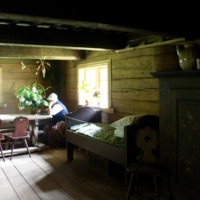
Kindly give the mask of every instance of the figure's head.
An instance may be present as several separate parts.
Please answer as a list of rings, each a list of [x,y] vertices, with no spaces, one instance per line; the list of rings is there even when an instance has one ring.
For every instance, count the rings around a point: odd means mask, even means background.
[[[51,93],[48,97],[47,99],[50,103],[51,101],[55,103],[56,102],[58,101],[58,97],[55,93]]]

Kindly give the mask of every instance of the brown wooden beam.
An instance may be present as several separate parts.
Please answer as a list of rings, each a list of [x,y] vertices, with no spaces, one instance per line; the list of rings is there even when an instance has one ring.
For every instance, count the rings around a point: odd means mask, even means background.
[[[121,34],[116,34],[109,32],[101,32],[83,31],[79,31],[65,30],[44,28],[22,27],[13,26],[7,25],[9,26],[0,26],[0,44],[10,44],[31,45],[35,45],[57,47],[65,47],[77,49],[110,50],[115,50],[125,48],[127,44],[127,37]]]
[[[21,59],[37,59],[44,58],[48,60],[80,60],[85,58],[84,53],[83,51],[77,50],[73,50],[62,48],[41,47],[22,46],[4,45],[0,45],[0,58],[4,58]]]

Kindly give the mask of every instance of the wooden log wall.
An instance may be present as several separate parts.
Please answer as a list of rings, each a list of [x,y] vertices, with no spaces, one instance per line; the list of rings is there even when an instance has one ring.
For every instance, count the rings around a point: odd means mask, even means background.
[[[85,60],[77,61],[50,60],[53,67],[53,71],[51,75],[48,79],[44,79],[35,75],[36,66],[35,61],[30,62],[25,70],[21,70],[21,59],[17,60],[11,59],[0,59],[0,114],[9,113],[15,113],[26,112],[24,111],[20,111],[17,107],[17,99],[14,94],[17,85],[22,84],[28,84],[37,81],[43,83],[43,85],[52,87],[49,93],[54,92],[58,94],[60,100],[68,107],[69,111],[74,111],[78,108],[77,81],[77,65],[107,60],[111,60],[111,82],[111,101],[114,112],[122,115],[135,114],[159,114],[159,110],[158,79],[152,76],[150,73],[156,70],[177,70],[178,62],[178,57],[175,50],[175,46],[159,46],[155,47],[145,47],[141,48],[137,47],[132,49],[122,50],[117,52],[107,51],[90,51],[86,52]],[[5,103],[7,107],[4,107]]]
[[[116,52],[99,52],[91,51],[86,53],[86,59],[80,62],[70,62],[67,67],[61,66],[66,69],[66,87],[62,87],[66,89],[66,97],[65,101],[70,111],[73,111],[77,109],[78,100],[77,99],[77,64],[83,64],[100,61],[107,60],[111,59],[112,71],[111,69],[112,77],[112,85],[111,83],[112,93],[111,97],[112,101],[112,108],[114,108],[114,112],[126,115],[131,114],[159,114],[159,97],[158,90],[159,86],[158,79],[154,78],[150,73],[157,70],[162,72],[162,66],[164,71],[173,70],[178,70],[178,58],[175,50],[175,46],[160,46],[156,47],[138,48]]]
[[[36,76],[35,74],[37,67],[35,64],[31,63],[32,64],[27,64],[25,69],[23,70],[22,71],[21,61],[23,60],[4,60],[0,59],[0,72],[1,76],[0,89],[0,112],[1,114],[22,113],[30,113],[30,111],[26,110],[20,111],[18,107],[17,108],[18,100],[15,95],[16,88],[17,88],[23,85],[27,85],[32,83],[36,81],[40,83],[44,83],[43,82],[42,76]]]

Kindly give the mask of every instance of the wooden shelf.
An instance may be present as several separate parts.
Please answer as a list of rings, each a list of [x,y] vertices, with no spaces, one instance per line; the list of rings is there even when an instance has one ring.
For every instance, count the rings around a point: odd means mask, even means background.
[[[187,70],[189,71],[173,71],[157,72],[152,72],[151,75],[158,78],[162,78],[175,77],[200,77],[200,70],[189,70],[191,71]]]

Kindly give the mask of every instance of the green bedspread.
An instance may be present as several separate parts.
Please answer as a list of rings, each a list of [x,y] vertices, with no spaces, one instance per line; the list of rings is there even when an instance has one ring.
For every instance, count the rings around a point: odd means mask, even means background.
[[[86,136],[94,138],[106,143],[119,147],[123,148],[124,146],[124,138],[118,137],[115,136],[114,132],[116,128],[113,127],[106,123],[102,123],[103,122],[99,123],[84,123],[77,125],[71,127],[71,131],[72,129],[75,133],[83,135],[81,134],[83,134]]]

